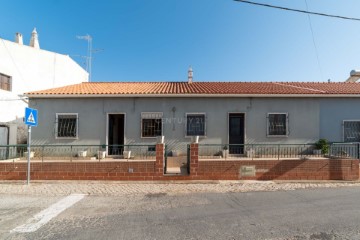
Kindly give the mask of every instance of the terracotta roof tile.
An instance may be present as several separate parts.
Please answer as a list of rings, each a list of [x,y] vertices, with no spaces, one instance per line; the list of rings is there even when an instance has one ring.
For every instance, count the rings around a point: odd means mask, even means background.
[[[190,84],[186,82],[93,82],[89,83],[88,82],[62,87],[26,93],[30,96],[43,95],[160,95],[177,94],[181,95],[198,94],[217,94],[224,95],[228,94],[265,95],[293,94],[347,94],[360,94],[360,83],[353,83],[337,82],[327,83],[305,82],[194,82]]]

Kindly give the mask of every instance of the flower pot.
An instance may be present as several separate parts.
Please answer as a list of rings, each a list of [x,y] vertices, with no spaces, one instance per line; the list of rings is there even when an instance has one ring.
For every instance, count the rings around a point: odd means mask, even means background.
[[[224,158],[228,158],[229,154],[229,150],[222,150],[222,157]]]
[[[131,151],[123,151],[123,155],[124,159],[130,159],[131,157]]]
[[[251,148],[247,150],[246,153],[247,157],[249,158],[253,158],[255,154],[255,153],[254,149]]]
[[[106,151],[99,151],[98,154],[98,158],[101,159],[105,159],[106,155]]]
[[[31,151],[30,154],[30,158],[33,158],[35,153],[36,152]],[[28,158],[28,152],[24,152],[25,158]]]
[[[86,157],[87,155],[87,151],[78,151],[78,157]]]

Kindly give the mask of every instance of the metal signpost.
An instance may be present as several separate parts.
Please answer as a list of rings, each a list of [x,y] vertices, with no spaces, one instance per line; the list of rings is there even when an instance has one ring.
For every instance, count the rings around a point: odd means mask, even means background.
[[[25,110],[25,124],[28,125],[28,135],[27,156],[28,160],[27,165],[27,183],[29,186],[30,182],[30,166],[31,148],[30,150],[31,142],[31,127],[33,126],[37,126],[38,121],[38,113],[36,109],[34,109],[26,107]]]

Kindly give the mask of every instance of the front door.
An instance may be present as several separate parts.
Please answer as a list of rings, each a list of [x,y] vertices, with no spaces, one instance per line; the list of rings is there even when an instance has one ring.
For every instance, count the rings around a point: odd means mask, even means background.
[[[229,153],[232,154],[243,154],[244,152],[244,113],[230,113],[229,116]]]
[[[123,114],[109,114],[109,118],[108,141],[109,146],[108,147],[108,155],[121,155],[123,154],[124,144],[124,123],[125,115]]]

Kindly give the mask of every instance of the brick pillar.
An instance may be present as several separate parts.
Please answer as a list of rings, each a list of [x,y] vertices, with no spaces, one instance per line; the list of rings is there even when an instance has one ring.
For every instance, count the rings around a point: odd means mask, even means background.
[[[160,143],[156,144],[156,154],[155,169],[155,173],[156,175],[160,175],[162,176],[164,172],[164,163],[165,145],[163,143]]]
[[[199,157],[198,156],[199,148],[198,150],[199,144],[197,143],[191,143],[190,146],[190,175],[196,176],[198,173],[198,165],[199,167],[198,161]]]

